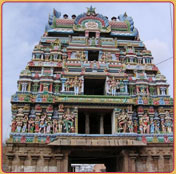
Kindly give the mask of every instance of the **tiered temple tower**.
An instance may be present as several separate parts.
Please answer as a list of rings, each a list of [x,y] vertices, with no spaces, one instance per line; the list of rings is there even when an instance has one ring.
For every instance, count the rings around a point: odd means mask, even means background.
[[[79,15],[72,15],[71,20],[66,14],[61,17],[61,13],[54,9],[52,15],[49,15],[49,20],[43,36],[32,52],[32,59],[21,73],[18,82],[18,91],[13,95],[11,100],[12,106],[12,120],[10,137],[7,142],[7,151],[8,171],[15,172],[67,172],[74,171],[73,164],[85,164],[89,163],[93,164],[100,163],[106,165],[106,172],[156,172],[171,171],[173,167],[173,100],[168,93],[168,89],[169,85],[164,77],[153,63],[153,58],[151,53],[140,39],[138,31],[134,26],[133,19],[125,14],[115,17],[110,20],[105,16],[96,13],[95,8],[89,7],[87,12]]]

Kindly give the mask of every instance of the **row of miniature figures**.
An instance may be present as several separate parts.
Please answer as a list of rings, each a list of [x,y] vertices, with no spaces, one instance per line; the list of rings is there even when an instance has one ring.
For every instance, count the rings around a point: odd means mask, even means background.
[[[16,114],[14,114],[11,127],[11,132],[26,133],[60,133],[64,132],[69,133],[77,133],[77,127],[78,117],[77,108],[72,109],[68,108],[64,108],[63,104],[59,104],[58,109],[53,110],[52,105],[49,105],[44,111],[40,105],[36,105],[35,110],[31,108],[30,114],[27,114],[26,111],[21,108],[19,108]],[[163,108],[159,108],[159,115],[153,108],[149,108],[148,113],[144,111],[142,107],[138,107],[137,113],[134,111],[132,111],[132,107],[128,106],[127,110],[115,111],[116,131],[120,133],[129,133],[150,134],[157,133],[155,134],[162,133],[173,133],[173,116],[171,112],[167,110],[163,112]]]
[[[57,38],[51,45],[50,47],[46,48],[45,49],[43,45],[36,45],[34,49],[32,59],[35,60],[54,61],[60,61],[68,59],[75,59],[83,61],[88,60],[88,51],[79,51],[71,52],[64,49],[61,50],[61,44],[59,40]],[[119,60],[123,61],[123,63],[127,62],[138,63],[140,64],[145,63],[151,64],[152,62],[152,56],[150,55],[147,56],[149,57],[140,58],[142,59],[136,58],[136,54],[139,54],[139,50],[137,53],[134,48],[126,47],[125,46],[122,52],[122,50],[119,52],[113,53],[115,52],[101,52],[100,50],[98,57],[98,61],[107,62],[113,60],[119,61]],[[101,46],[104,40],[98,39],[93,37],[91,38],[85,38],[85,42],[87,45],[94,46]],[[124,59],[119,59],[119,54],[126,55],[130,54],[131,56],[126,57],[124,61]],[[117,40],[113,41],[111,42],[114,43],[117,47]],[[142,54],[149,50],[144,50],[140,52],[142,53]],[[49,54],[47,53],[50,52]]]
[[[80,94],[84,94],[84,80],[83,76],[80,77],[77,76],[73,77],[61,78],[59,83],[54,83],[39,82],[41,83],[36,82],[32,84],[29,82],[19,81],[18,86],[19,91],[23,93],[32,91],[33,92],[37,93],[38,92],[49,92],[49,93],[53,92],[57,94],[62,93],[70,93],[76,95]],[[106,94],[110,95],[115,96],[119,94],[141,95],[143,96],[150,95],[161,95],[163,96],[168,95],[168,87],[164,87],[160,86],[161,87],[156,87],[145,85],[129,85],[127,80],[122,79],[118,79],[114,77],[107,77],[105,84],[105,90]]]
[[[156,133],[154,134],[163,133],[172,133],[173,131],[173,119],[171,115],[168,110],[160,115],[156,112],[153,114],[149,114],[147,113],[139,114],[139,112],[137,116],[136,112],[131,113],[123,111],[119,112],[116,113],[117,123],[117,132],[122,133],[132,133],[147,134],[151,134]]]
[[[54,113],[55,117],[53,116],[47,112],[45,112],[41,114],[32,112],[28,117],[28,115],[23,113],[23,109],[21,108],[17,110],[19,111],[18,112],[15,117],[13,117],[11,128],[11,132],[24,133],[49,133],[47,134],[54,133],[59,133],[63,132],[70,133],[74,133],[75,131],[75,118],[76,116],[73,109],[72,113],[68,107],[64,113],[62,109],[63,108],[59,108],[62,114],[61,118],[57,117],[58,115],[58,113]]]

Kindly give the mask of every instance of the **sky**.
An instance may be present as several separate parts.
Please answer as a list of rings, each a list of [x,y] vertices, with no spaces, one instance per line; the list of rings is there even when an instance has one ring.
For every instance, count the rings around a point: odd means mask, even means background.
[[[32,51],[34,47],[39,41],[44,32],[45,26],[48,21],[48,15],[51,14],[54,8],[62,14],[68,14],[70,18],[72,14],[78,15],[87,11],[87,7],[91,5],[96,8],[96,12],[109,17],[109,19],[113,16],[118,16],[125,13],[125,12],[134,19],[134,25],[139,31],[140,38],[145,44],[148,50],[151,50],[154,59],[154,63],[158,63],[168,58],[173,57],[173,44],[172,37],[173,35],[171,26],[173,17],[173,9],[172,4],[168,3],[98,3],[59,3],[5,3],[3,6],[3,73],[3,142],[9,137],[11,120],[11,106],[10,101],[11,97],[17,90],[17,82],[20,72],[25,69],[26,65],[32,59]],[[166,76],[168,83],[170,84],[169,93],[173,98],[173,59],[171,59],[166,62],[157,65],[161,73]]]

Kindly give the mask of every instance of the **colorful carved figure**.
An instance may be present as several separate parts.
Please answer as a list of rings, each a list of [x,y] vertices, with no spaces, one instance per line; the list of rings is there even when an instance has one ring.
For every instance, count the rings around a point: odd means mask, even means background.
[[[133,121],[130,119],[129,118],[127,125],[128,123],[128,129],[130,133],[133,133],[133,127],[134,129],[133,125]]]
[[[58,131],[58,121],[55,119],[53,119],[53,133],[57,133]]]
[[[24,122],[23,125],[22,129],[22,133],[28,132],[27,131],[27,123]]]
[[[160,132],[160,124],[158,120],[154,120],[154,123],[155,133],[159,134]]]
[[[143,125],[143,133],[147,133],[148,135],[150,127],[149,124],[149,118],[147,114],[148,113],[145,113],[142,119]]]
[[[80,59],[81,58],[81,54],[80,51],[76,51],[75,56],[75,58]]]
[[[155,131],[155,127],[153,118],[150,118],[150,133],[152,133],[152,135]]]
[[[41,112],[42,110],[41,106],[38,104],[35,106],[35,111],[37,112]]]
[[[22,121],[18,120],[17,122],[16,131],[18,133],[20,133],[22,129]]]
[[[67,110],[63,117],[64,128],[67,133],[71,131],[72,130],[75,117],[74,116],[71,112],[70,114],[70,110],[68,107]]]
[[[39,132],[42,133],[46,133],[46,124],[44,120],[41,120],[39,127]]]
[[[166,128],[165,123],[163,118],[161,121],[161,131],[162,133],[166,133]]]
[[[35,121],[35,133],[39,133],[39,132],[40,126],[39,128],[40,122],[40,117],[38,116],[36,116]]]
[[[172,128],[173,126],[172,119],[168,111],[166,111],[165,121],[166,131],[168,133],[172,133]]]
[[[15,132],[17,127],[17,124],[16,119],[13,119],[12,121],[11,128],[11,132]]]
[[[30,118],[28,122],[28,132],[33,133],[34,131],[35,126],[35,122],[34,122],[33,118]]]
[[[79,93],[79,81],[77,76],[76,76],[73,82],[74,86],[74,91],[75,95],[78,95]]]
[[[47,123],[46,133],[49,133],[47,134],[51,133],[51,122],[49,120]]]
[[[59,112],[64,112],[64,106],[65,105],[61,104],[59,106],[59,110],[58,108]]]
[[[124,112],[126,111],[122,111],[122,112],[118,117],[118,128],[119,132],[121,132],[126,133],[127,127],[128,117],[126,113]]]
[[[116,94],[117,84],[118,84],[114,77],[113,77],[111,81],[111,88],[112,96],[115,96]]]

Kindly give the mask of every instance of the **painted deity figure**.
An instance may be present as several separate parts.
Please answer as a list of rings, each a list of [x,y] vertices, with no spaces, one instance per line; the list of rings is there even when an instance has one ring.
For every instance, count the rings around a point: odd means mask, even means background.
[[[101,61],[105,62],[106,58],[106,53],[104,51],[101,57]]]
[[[150,133],[152,133],[152,135],[155,131],[155,127],[153,118],[150,118]]]
[[[33,133],[34,129],[34,122],[33,118],[30,118],[28,122],[28,132]]]
[[[57,133],[58,131],[58,121],[55,119],[53,119],[53,133]]]
[[[11,127],[11,132],[15,132],[17,127],[17,123],[15,119],[13,119]]]
[[[76,51],[75,56],[75,58],[79,59],[80,57],[81,59],[81,53],[78,51]]]
[[[81,60],[84,61],[86,60],[86,56],[84,52],[82,52],[81,56]]]
[[[172,133],[172,129],[173,125],[172,123],[172,119],[168,111],[166,111],[165,115],[166,113],[165,117],[165,121],[166,131],[168,133]]]
[[[39,132],[42,133],[46,133],[46,128],[45,130],[46,124],[44,120],[41,120],[39,127]]]
[[[159,121],[155,120],[154,121],[155,133],[160,133],[160,126]]]
[[[55,93],[59,93],[60,85],[61,84],[55,84]]]
[[[40,117],[38,116],[36,116],[35,121],[35,133],[39,133],[39,132],[40,126],[39,128],[40,122]]]
[[[65,105],[61,104],[59,106],[59,112],[64,112],[64,106]]]
[[[161,129],[162,133],[166,133],[166,128],[165,123],[163,118],[161,121]]]
[[[133,122],[130,118],[128,121],[128,129],[130,133],[133,133]]]
[[[17,122],[16,131],[18,133],[20,133],[22,128],[22,121],[18,120]]]
[[[144,132],[143,127],[143,123],[141,118],[139,121],[139,130],[142,135]]]
[[[22,129],[22,133],[25,133],[27,130],[27,123],[25,122],[24,121]]]
[[[59,132],[62,132],[63,124],[63,123],[62,119],[59,119],[58,122],[58,126]]]
[[[65,127],[64,128],[68,134],[68,131],[69,133],[72,128],[73,130],[73,123],[75,118],[73,114],[69,112],[71,111],[70,110],[68,107],[67,110],[64,116],[63,117],[63,122]]]
[[[111,52],[108,52],[107,55],[107,60],[112,60],[112,57]]]
[[[50,121],[47,122],[46,133],[50,134],[48,133],[51,133],[51,125],[52,125]]]
[[[118,128],[120,132],[126,133],[127,127],[127,123],[128,117],[123,110],[121,114],[118,118]]]
[[[111,88],[112,96],[115,96],[116,95],[117,83],[114,77],[113,77],[111,81]]]
[[[91,46],[95,46],[96,44],[96,42],[95,37],[92,37],[91,40]]]
[[[65,81],[65,85],[66,91],[70,91],[70,79],[67,79],[66,83]]]
[[[49,85],[48,84],[44,84],[43,89],[44,92],[48,92],[48,89]]]
[[[79,80],[77,76],[76,76],[73,82],[74,86],[74,91],[75,95],[78,95],[79,93]]]
[[[125,87],[122,80],[121,80],[119,84],[120,92],[125,92]]]
[[[149,129],[150,127],[149,122],[149,118],[147,114],[146,112],[143,118],[143,133],[149,133]]]

